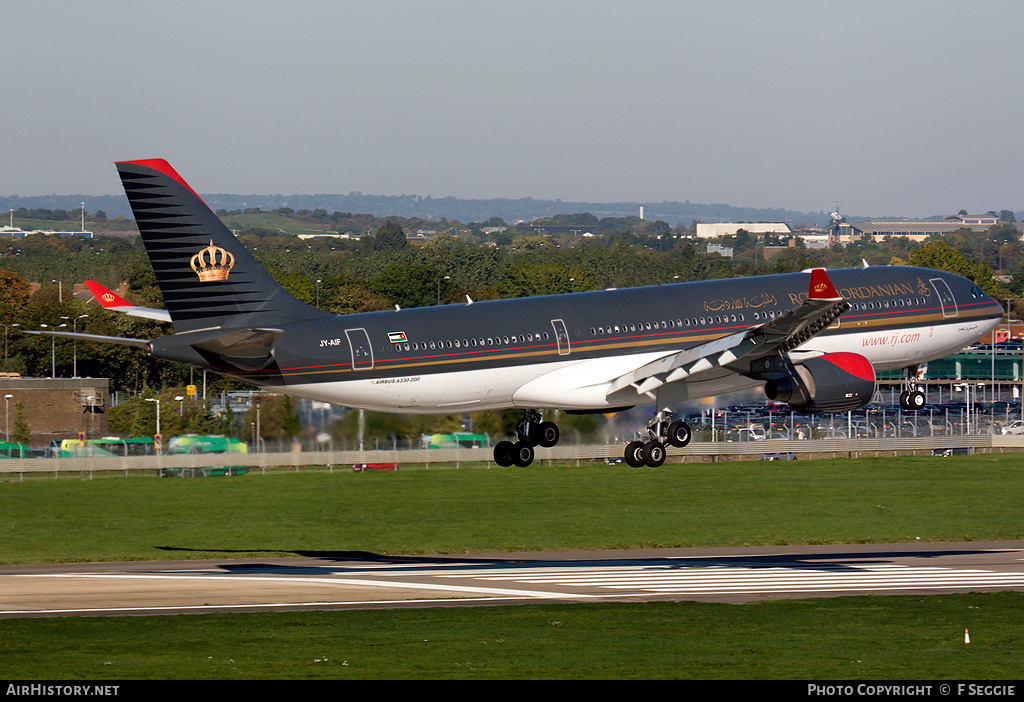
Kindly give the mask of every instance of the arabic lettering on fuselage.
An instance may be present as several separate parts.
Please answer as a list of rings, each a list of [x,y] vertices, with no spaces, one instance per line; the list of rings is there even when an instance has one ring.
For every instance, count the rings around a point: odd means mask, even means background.
[[[758,308],[777,305],[777,301],[774,295],[766,292],[752,297],[704,300],[704,308],[706,312],[715,312],[735,310],[741,310],[747,308]]]

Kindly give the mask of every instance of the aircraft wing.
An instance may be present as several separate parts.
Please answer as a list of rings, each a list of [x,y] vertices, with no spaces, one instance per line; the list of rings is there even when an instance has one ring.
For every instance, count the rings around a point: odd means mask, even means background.
[[[683,380],[697,380],[722,368],[735,372],[749,372],[752,363],[767,356],[786,353],[805,343],[833,323],[850,305],[837,292],[824,269],[812,269],[808,299],[798,306],[769,321],[745,331],[725,336],[700,345],[664,355],[616,378],[610,384],[608,390],[609,395],[633,385],[638,393],[650,395],[662,385]]]
[[[130,303],[112,291],[93,280],[86,280],[85,285],[105,309],[143,318],[153,319],[159,321],[170,322],[171,318],[167,310],[162,309],[139,307]]]
[[[824,269],[812,269],[808,297],[802,304],[763,324],[692,347],[665,355],[617,377],[609,385],[607,394],[611,395],[630,386],[634,387],[638,393],[653,397],[653,393],[664,384],[686,380],[699,380],[703,376],[710,376],[723,369],[736,373],[750,372],[753,363],[768,356],[786,353],[805,343],[833,323],[851,305],[839,295]]]

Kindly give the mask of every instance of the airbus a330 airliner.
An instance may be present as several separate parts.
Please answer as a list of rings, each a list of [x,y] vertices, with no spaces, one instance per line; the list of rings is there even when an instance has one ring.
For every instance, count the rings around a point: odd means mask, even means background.
[[[303,303],[279,285],[165,160],[117,162],[117,167],[161,290],[167,310],[138,308],[100,288],[98,296],[109,308],[173,322],[175,333],[146,341],[52,331],[57,335],[143,347],[152,356],[209,370],[276,391],[354,408],[403,413],[458,413],[501,408],[523,409],[516,442],[500,441],[493,453],[498,465],[530,465],[536,446],[553,447],[560,437],[556,424],[542,420],[542,409],[604,413],[638,405],[654,405],[647,440],[629,443],[624,457],[631,466],[663,464],[667,446],[682,447],[690,441],[690,428],[672,414],[687,401],[762,386],[769,398],[786,402],[797,411],[828,413],[862,408],[873,398],[876,370],[908,369],[902,404],[911,410],[926,401],[914,382],[916,366],[962,348],[989,333],[1002,317],[1002,307],[967,278],[937,270],[895,266],[867,267],[672,284],[336,316]]]

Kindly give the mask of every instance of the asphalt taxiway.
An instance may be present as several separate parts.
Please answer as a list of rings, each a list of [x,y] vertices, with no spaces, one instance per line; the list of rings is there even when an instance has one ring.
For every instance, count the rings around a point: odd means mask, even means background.
[[[574,553],[532,553],[419,556],[389,556],[364,553],[319,554],[310,557],[227,560],[0,566],[0,617],[161,615],[221,611],[270,611],[521,604],[525,603],[678,600],[742,603],[771,599],[825,597],[862,594],[917,594],[1011,590],[1024,591],[1024,541],[687,549]]]

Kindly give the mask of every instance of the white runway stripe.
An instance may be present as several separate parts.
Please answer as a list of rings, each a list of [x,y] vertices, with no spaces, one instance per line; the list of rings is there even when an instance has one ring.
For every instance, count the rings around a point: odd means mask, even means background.
[[[534,585],[603,588],[619,591],[633,591],[653,593],[723,593],[846,590],[888,589],[892,590],[976,587],[1024,587],[1024,573],[1009,573],[969,569],[929,568],[913,568],[895,565],[879,564],[871,567],[839,565],[772,567],[686,566],[587,567],[583,569],[565,568],[506,569],[455,574],[437,574],[443,578],[468,578],[491,581],[503,581],[526,585]]]

